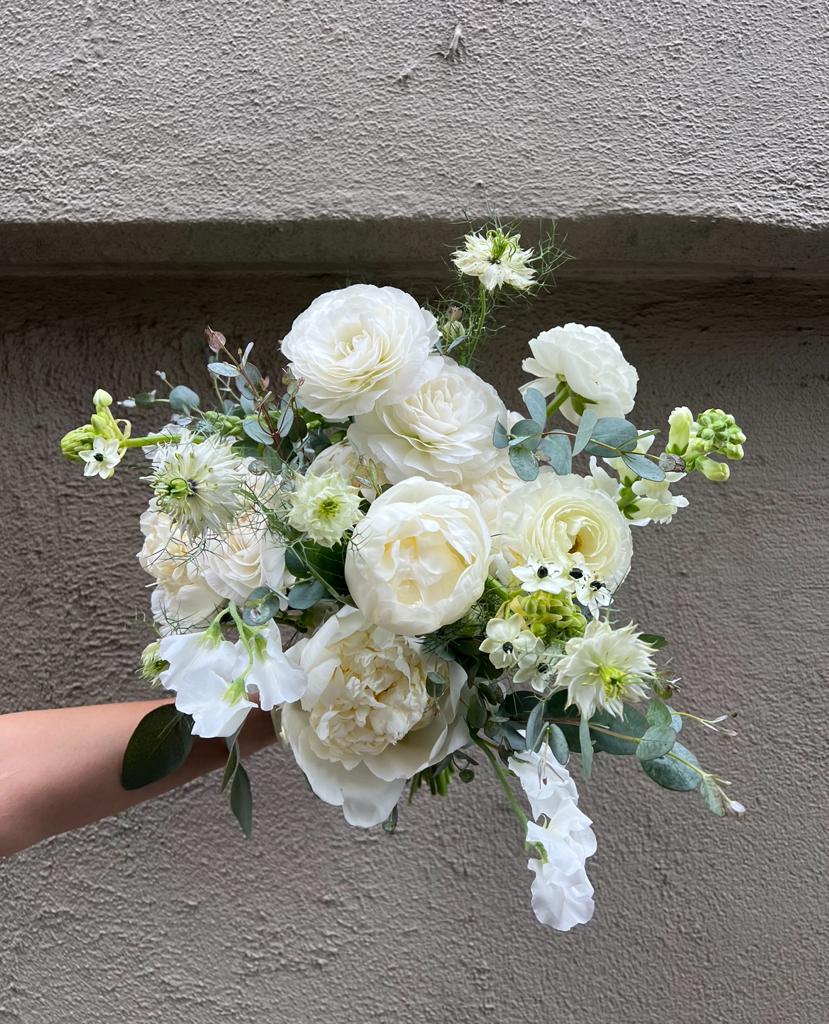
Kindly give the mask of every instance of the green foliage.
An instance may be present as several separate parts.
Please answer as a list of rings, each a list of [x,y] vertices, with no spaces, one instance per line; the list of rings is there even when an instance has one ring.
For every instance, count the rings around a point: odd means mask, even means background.
[[[230,794],[230,806],[246,838],[250,838],[252,831],[252,793],[249,777],[244,767],[239,762],[233,775]]]
[[[561,432],[553,431],[542,438],[537,449],[537,455],[545,458],[553,471],[560,475],[568,475],[572,469],[572,452],[569,438]]]
[[[528,481],[532,481],[538,476],[539,468],[539,463],[532,450],[524,447],[511,447],[509,450],[509,456],[512,467],[516,474],[521,480]]]
[[[546,400],[539,390],[530,387],[525,389],[522,394],[524,402],[532,420],[541,428],[545,425],[547,417],[547,405]]]
[[[647,775],[664,788],[676,791],[689,791],[697,788],[700,784],[701,778],[700,774],[688,765],[699,766],[698,760],[692,753],[676,741],[669,753],[654,759],[640,761],[642,767]]]
[[[133,790],[141,788],[168,776],[182,765],[189,755],[193,742],[192,730],[193,720],[191,716],[179,712],[173,704],[156,707],[142,718],[129,740],[122,762],[121,782],[124,789]]]
[[[198,394],[188,387],[183,385],[178,385],[171,390],[168,399],[171,410],[176,413],[182,415],[190,415],[200,407],[200,400]]]
[[[582,452],[590,441],[594,430],[598,422],[598,418],[595,412],[591,409],[587,407],[582,415],[573,444],[572,452],[574,456]]]
[[[591,436],[584,449],[587,454],[605,458],[628,451],[634,451],[637,443],[638,432],[635,426],[623,418],[606,417],[597,420],[591,432]]]
[[[660,650],[666,646],[668,642],[665,637],[657,634],[640,634],[639,639],[643,642],[648,644],[656,650]]]
[[[320,601],[329,596],[328,590],[325,584],[318,579],[312,579],[299,582],[292,587],[288,594],[288,607],[297,610],[306,610],[311,608]]]
[[[626,467],[643,479],[654,481],[661,481],[665,479],[665,471],[655,462],[644,455],[636,453],[626,453],[621,456]]]
[[[645,732],[640,741],[636,753],[640,760],[645,761],[654,759],[668,753],[672,748],[676,740],[676,733],[671,725],[653,725]]]
[[[579,744],[581,759],[582,775],[585,780],[589,780],[592,774],[593,752],[593,747],[589,719],[582,717],[579,724]]]

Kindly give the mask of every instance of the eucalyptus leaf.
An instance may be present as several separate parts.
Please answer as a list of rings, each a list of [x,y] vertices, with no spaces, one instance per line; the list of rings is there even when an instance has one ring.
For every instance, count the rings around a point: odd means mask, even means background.
[[[505,427],[500,420],[496,420],[496,421],[493,433],[493,446],[500,449],[508,447],[509,442],[509,436]]]
[[[329,596],[326,586],[320,581],[316,579],[311,579],[296,584],[288,593],[288,604],[291,609],[304,610],[312,607],[319,601]]]
[[[703,778],[700,783],[700,791],[709,810],[716,815],[721,817],[726,814],[726,807],[724,798],[722,792],[707,778]]]
[[[544,705],[542,701],[539,701],[530,713],[527,720],[525,736],[526,746],[528,750],[534,750],[538,749],[544,730]]]
[[[247,416],[242,423],[242,427],[246,435],[258,443],[269,446],[274,444],[274,440],[270,433],[262,426],[257,416]]]
[[[676,758],[681,758],[693,765],[698,766],[697,758],[692,753],[676,741],[670,753],[655,759],[640,762],[643,769],[648,776],[664,788],[675,791],[689,791],[695,789],[700,785],[701,779],[700,774]]]
[[[525,389],[522,393],[523,399],[532,419],[541,427],[545,425],[547,417],[547,403],[545,397],[536,389],[531,387]]]
[[[591,408],[586,408],[581,418],[573,445],[573,456],[577,455],[584,450],[591,438],[592,433],[599,419],[596,414]]]
[[[244,767],[239,763],[234,773],[231,787],[230,806],[246,838],[250,838],[252,830],[252,795],[249,777]]]
[[[638,431],[634,425],[623,418],[603,417],[598,420],[593,429],[589,443],[585,447],[585,453],[599,457],[610,458],[617,454],[616,450],[625,451],[634,451],[637,443]]]
[[[249,596],[242,608],[242,616],[244,621],[251,626],[260,626],[265,624],[273,618],[280,610],[280,596],[266,587],[258,587]]]
[[[645,733],[641,739],[637,749],[637,755],[641,761],[652,760],[668,753],[674,745],[676,740],[676,734],[671,725],[653,725]]]
[[[200,400],[198,394],[188,387],[184,385],[178,385],[172,389],[168,397],[169,404],[172,411],[178,414],[187,415],[200,406]]]
[[[559,475],[567,475],[571,472],[572,464],[572,458],[570,440],[564,433],[552,432],[542,438],[537,449],[537,454],[547,459],[551,468]]]
[[[286,436],[291,430],[294,423],[294,411],[292,405],[286,405],[281,414],[277,427],[277,431],[280,436]]]
[[[537,478],[539,471],[539,464],[533,452],[520,448],[510,448],[509,455],[511,465],[517,476],[522,480],[527,481],[531,481]]]
[[[664,703],[657,699],[652,699],[649,704],[646,713],[646,717],[651,726],[660,726],[672,728],[672,721],[673,717],[670,708]]]
[[[124,789],[134,791],[168,776],[183,764],[191,750],[193,742],[192,730],[193,718],[177,710],[173,704],[166,704],[152,710],[140,720],[128,743],[122,760],[121,782]]]
[[[234,378],[238,372],[237,368],[233,365],[226,362],[219,361],[206,364],[209,372],[218,377],[227,378]]]
[[[592,729],[595,750],[621,756],[628,756],[636,754],[640,739],[648,729],[648,721],[638,710],[630,705],[625,705],[622,717],[618,717],[607,712],[598,712],[591,720],[591,725],[601,727]],[[610,730],[605,733],[602,729]],[[629,739],[621,737],[634,737]]]
[[[522,447],[526,449],[533,450],[538,447],[541,437],[542,427],[535,421],[531,419],[523,419],[515,423],[511,429],[512,438],[509,442],[510,446],[515,447]]]
[[[567,764],[570,752],[566,737],[562,729],[556,723],[549,723],[547,726],[547,740],[553,755],[560,764]]]
[[[665,479],[665,472],[656,463],[649,459],[644,455],[637,453],[626,453],[622,455],[623,462],[631,471],[635,473],[643,479],[659,482]]]
[[[426,675],[426,691],[428,696],[434,699],[441,697],[446,690],[448,684],[446,678],[438,672],[431,671]]]
[[[393,834],[397,828],[398,820],[398,805],[395,805],[387,818],[382,825],[384,831],[388,834]]]
[[[589,719],[582,717],[579,724],[579,742],[581,757],[581,761],[582,775],[585,780],[589,780],[592,772],[593,750]]]

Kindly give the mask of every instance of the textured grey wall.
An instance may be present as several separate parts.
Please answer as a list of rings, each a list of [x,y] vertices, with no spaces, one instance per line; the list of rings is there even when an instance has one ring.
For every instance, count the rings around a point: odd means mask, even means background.
[[[76,834],[53,839],[1,866],[0,1021],[36,1024],[331,1022],[394,1020],[401,1024],[516,1020],[656,1024],[818,1024],[825,1019],[824,720],[821,716],[826,586],[827,317],[825,284],[768,279],[708,281],[575,279],[529,312],[519,306],[490,351],[484,371],[513,400],[523,343],[538,329],[570,318],[600,323],[616,335],[642,375],[638,422],[662,422],[676,400],[697,408],[721,402],[737,413],[749,436],[748,458],[723,490],[695,480],[685,489],[693,504],[669,527],[640,530],[623,608],[645,626],[668,633],[689,706],[739,709],[741,737],[729,742],[700,737],[697,746],[733,780],[751,811],[744,821],[724,823],[707,816],[697,796],[665,794],[628,761],[602,759],[581,800],[596,823],[600,851],[590,864],[599,906],[593,925],[562,937],[538,928],[528,905],[529,878],[513,820],[487,774],[440,802],[423,798],[404,810],[398,835],[356,831],[311,796],[290,756],[272,749],[251,761],[256,804],[254,839],[242,841],[212,778]],[[122,396],[140,389],[156,365],[178,373],[196,367],[201,325],[209,321],[236,338],[254,338],[270,351],[294,315],[331,280],[262,277],[22,281],[0,284],[3,449],[0,535],[6,650],[0,665],[0,710],[130,697],[143,692],[131,671],[146,635],[134,622],[148,600],[135,559],[144,494],[137,471],[106,486],[85,481],[55,453],[60,432],[86,415],[89,395],[101,384]]]

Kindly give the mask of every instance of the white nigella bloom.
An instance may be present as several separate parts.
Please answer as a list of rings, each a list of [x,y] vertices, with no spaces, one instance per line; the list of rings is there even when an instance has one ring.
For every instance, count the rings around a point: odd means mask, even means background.
[[[462,274],[477,277],[489,292],[508,284],[521,292],[533,284],[536,272],[530,265],[534,260],[533,250],[520,248],[520,234],[508,235],[499,229],[489,231],[484,235],[475,233],[465,236],[465,246],[453,254],[453,263]]]
[[[521,583],[522,590],[527,593],[543,592],[553,594],[559,594],[564,588],[562,580],[563,572],[561,567],[555,564],[531,559],[526,565],[513,567],[513,574]]]
[[[631,520],[631,525],[644,526],[652,522],[662,524],[670,523],[674,515],[679,509],[687,507],[689,503],[688,499],[681,495],[671,494],[670,485],[684,478],[685,473],[675,472],[667,472],[663,481],[652,481],[640,479],[633,483],[632,489],[636,497],[636,507],[638,511],[636,518]]]
[[[188,431],[182,430],[178,443],[160,445],[152,460],[152,476],[146,478],[152,485],[158,508],[170,516],[175,524],[194,539],[209,530],[220,533],[232,522],[242,507],[241,489],[247,474],[245,462],[234,452],[232,442],[213,435],[198,444]]]
[[[408,779],[463,746],[470,739],[461,697],[467,676],[458,663],[447,663],[425,653],[418,642],[369,623],[359,609],[345,606],[310,637],[304,638],[288,652],[290,658],[308,677],[308,687],[301,699],[282,708],[283,731],[314,792],[324,801],[342,807],[345,818],[352,826],[369,827],[385,820],[399,800]],[[439,698],[428,697],[426,676],[434,670],[447,677],[448,687]]]
[[[505,618],[491,618],[486,626],[486,638],[481,644],[479,649],[488,655],[495,668],[510,668],[516,665],[521,657],[537,650],[543,645],[533,633],[525,628],[525,623],[520,615],[515,614]]]
[[[556,690],[568,689],[568,704],[577,706],[583,717],[589,719],[599,710],[605,710],[618,717],[624,714],[623,700],[635,700],[647,698],[650,680],[654,677],[653,648],[640,639],[634,624],[615,630],[607,622],[594,619],[587,625],[584,635],[567,641],[564,656],[557,665]]]
[[[515,683],[520,686],[530,685],[536,692],[543,693],[548,689],[554,677],[555,669],[563,654],[562,648],[554,646],[545,647],[540,642],[538,647],[521,654],[518,659],[518,669],[513,678]]]
[[[526,752],[509,760],[509,769],[519,780],[530,805],[533,820],[528,823],[526,839],[536,855],[529,860],[527,867],[536,874],[531,888],[533,910],[539,922],[562,932],[592,919],[594,910],[593,889],[585,871],[585,861],[597,851],[591,820],[578,809],[578,793],[567,769],[558,763],[545,748],[541,753]]]
[[[176,693],[175,705],[179,710],[194,717],[193,734],[202,737],[227,737],[238,731],[250,710],[256,707],[268,711],[286,701],[296,700],[304,693],[306,682],[305,674],[286,659],[282,651],[280,633],[274,622],[258,629],[247,628],[245,637],[233,643],[223,639],[219,630],[214,627],[202,632],[164,637],[159,644],[158,659],[169,664],[157,677],[161,686]]]
[[[364,517],[360,509],[362,497],[358,488],[345,480],[339,471],[333,469],[321,475],[298,476],[295,481],[295,490],[287,494],[289,506],[288,521],[294,528],[308,534],[311,539],[324,546],[331,547],[341,540],[345,532]]]
[[[123,453],[120,449],[118,440],[95,436],[92,441],[92,448],[78,452],[80,459],[84,461],[84,476],[89,477],[99,476],[103,479],[108,479],[113,476],[115,469],[122,459]]]

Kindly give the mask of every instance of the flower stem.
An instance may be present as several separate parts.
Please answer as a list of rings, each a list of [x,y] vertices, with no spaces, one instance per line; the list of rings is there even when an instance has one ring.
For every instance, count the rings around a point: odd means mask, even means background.
[[[570,395],[570,389],[563,380],[558,386],[552,399],[547,406],[547,418],[551,417],[561,406],[567,399]]]
[[[180,441],[179,437],[169,434],[158,434],[141,437],[136,437],[125,439],[119,443],[121,448],[134,448],[148,446],[163,443],[174,443]]]
[[[472,736],[473,740],[479,748],[483,750],[493,769],[512,809],[526,831],[529,819],[517,800],[510,785],[503,767],[489,745],[478,736]]]

